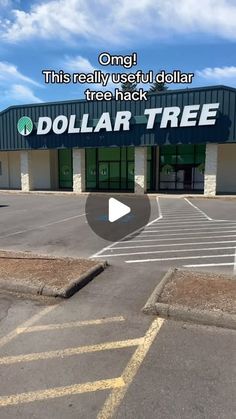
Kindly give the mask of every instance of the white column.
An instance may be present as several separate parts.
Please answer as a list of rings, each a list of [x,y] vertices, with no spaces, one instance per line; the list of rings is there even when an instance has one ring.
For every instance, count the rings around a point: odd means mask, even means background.
[[[204,182],[204,195],[209,196],[215,196],[216,194],[217,180],[217,176],[218,154],[218,144],[212,143],[214,144],[207,144],[206,147],[205,165]]]
[[[24,192],[28,192],[33,189],[33,179],[32,168],[31,155],[30,151],[21,151],[20,156],[21,177],[21,190]]]
[[[73,191],[76,193],[80,193],[84,191],[85,189],[85,149],[73,149]]]
[[[147,147],[135,147],[135,174],[134,178],[135,184],[135,193],[138,194],[143,194],[146,192],[147,188]]]

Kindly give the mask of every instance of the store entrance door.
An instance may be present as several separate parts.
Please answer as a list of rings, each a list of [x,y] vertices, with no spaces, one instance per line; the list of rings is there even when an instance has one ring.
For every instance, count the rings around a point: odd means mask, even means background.
[[[120,162],[116,162],[110,161],[108,162],[99,162],[99,190],[119,190],[120,188]]]
[[[185,166],[184,175],[184,190],[191,190],[192,188],[192,175],[193,167],[191,166],[187,166],[186,168]]]
[[[177,165],[176,170],[177,168],[176,179],[176,189],[180,189],[188,191],[192,189],[193,187],[193,181],[192,177],[193,171],[193,166],[191,165],[182,165],[184,166]]]
[[[109,188],[109,163],[107,162],[99,162],[99,189],[103,189],[105,190]]]
[[[64,150],[59,150],[58,154],[59,184],[59,188],[64,189],[72,189],[73,179],[72,157],[72,150],[70,149],[62,149]]]
[[[174,146],[172,145],[160,146],[160,163],[159,186],[159,190],[180,191],[203,191],[204,187],[205,152],[205,145],[191,145],[180,145]]]

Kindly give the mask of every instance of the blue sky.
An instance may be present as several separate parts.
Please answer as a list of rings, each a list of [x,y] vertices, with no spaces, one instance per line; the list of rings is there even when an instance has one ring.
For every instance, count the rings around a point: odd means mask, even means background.
[[[194,72],[195,76],[190,87],[223,84],[236,87],[236,0],[114,0],[43,0],[39,1],[15,0],[0,0],[0,109],[17,104],[85,98],[83,93],[86,86],[98,91],[100,86],[62,85],[45,85],[41,71],[45,69],[63,70],[69,72],[85,72],[100,69],[107,72],[115,71],[119,72],[128,71],[120,67],[101,67],[97,60],[99,53],[105,51],[115,54],[129,54],[135,51],[138,55],[138,64],[132,71],[140,69],[144,71],[151,69],[155,71],[162,69],[169,71],[176,69],[186,72]],[[171,85],[171,88],[187,87]]]

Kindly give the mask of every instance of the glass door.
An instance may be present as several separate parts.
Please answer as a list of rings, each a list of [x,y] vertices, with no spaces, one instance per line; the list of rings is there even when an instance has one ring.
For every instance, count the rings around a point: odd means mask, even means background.
[[[193,184],[192,175],[193,169],[191,165],[187,165],[183,166],[177,166],[176,177],[176,189],[184,190],[188,191],[192,189],[193,188]]]
[[[185,168],[184,175],[184,190],[189,190],[193,189],[192,180],[192,173],[193,169],[192,166],[188,166]]]
[[[120,162],[109,162],[109,189],[113,190],[120,189]]]
[[[59,150],[58,156],[59,174],[59,187],[63,189],[71,189],[72,187],[73,182],[72,155],[72,150],[70,149],[62,149],[64,150]]]
[[[99,162],[99,189],[103,189],[105,190],[109,189],[109,163],[107,162]]]
[[[134,186],[134,147],[102,147],[100,148],[90,148],[86,149],[86,190],[101,190],[105,191],[111,190],[115,191],[122,190],[120,191],[133,190]]]

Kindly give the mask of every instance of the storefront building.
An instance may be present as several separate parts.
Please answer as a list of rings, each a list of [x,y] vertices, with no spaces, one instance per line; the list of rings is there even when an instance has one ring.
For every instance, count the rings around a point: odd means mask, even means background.
[[[33,190],[63,190],[78,193],[89,191],[112,191],[133,192],[139,194],[148,192],[189,193],[203,193],[208,196],[236,193],[236,89],[223,86],[208,87],[178,90],[148,95],[148,101],[109,102],[103,101],[86,102],[85,100],[18,106],[13,106],[0,113],[0,189],[19,189],[25,192]]]

